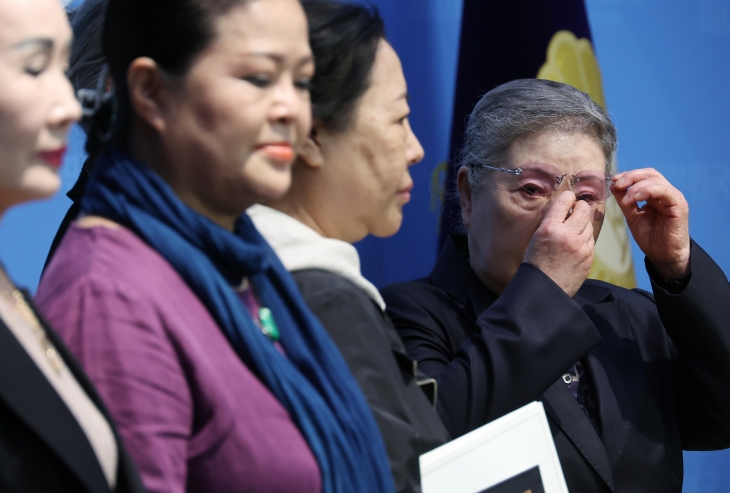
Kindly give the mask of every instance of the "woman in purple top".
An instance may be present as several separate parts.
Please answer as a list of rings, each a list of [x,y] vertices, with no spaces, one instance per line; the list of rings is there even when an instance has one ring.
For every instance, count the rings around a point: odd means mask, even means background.
[[[290,277],[243,211],[252,204],[280,197],[289,188],[293,158],[310,130],[309,82],[314,70],[304,14],[298,0],[110,0],[102,42],[115,87],[114,100],[97,93],[98,114],[113,113],[111,139],[99,155],[81,201],[81,216],[69,229],[45,272],[38,290],[38,304],[80,360],[112,410],[149,491],[381,492],[393,490],[385,451],[367,404],[333,343],[305,305]],[[92,146],[107,133],[98,120],[89,133]]]

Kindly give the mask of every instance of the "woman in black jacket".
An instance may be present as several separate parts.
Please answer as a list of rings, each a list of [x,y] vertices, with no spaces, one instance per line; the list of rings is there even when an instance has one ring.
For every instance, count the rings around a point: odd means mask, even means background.
[[[36,311],[27,292],[15,287],[4,270],[0,268],[0,492],[142,492],[143,488],[136,471],[98,395],[72,356]],[[46,198],[55,193],[60,183],[56,172],[63,157],[67,132],[82,113],[64,73],[68,61],[71,32],[64,12],[57,0],[39,0],[31,2],[0,0],[0,107],[0,216],[11,207],[30,200]]]
[[[569,491],[583,493],[613,492],[680,493],[682,488],[682,450],[706,450],[730,447],[730,287],[722,271],[688,234],[688,205],[681,193],[654,169],[634,170],[611,176],[616,150],[616,130],[607,115],[587,95],[567,85],[534,79],[509,82],[485,94],[470,116],[457,179],[466,233],[451,237],[427,278],[387,286],[382,293],[405,346],[426,373],[439,380],[441,414],[453,436],[461,435],[537,399],[544,404]],[[632,234],[644,253],[653,291],[630,290],[599,281],[587,280],[594,249],[611,193],[622,210]]]
[[[352,244],[368,235],[389,236],[396,233],[402,221],[402,207],[409,199],[412,182],[407,168],[423,159],[423,149],[409,126],[406,84],[397,54],[384,38],[384,27],[377,11],[356,4],[318,0],[302,2],[309,21],[310,42],[317,65],[312,85],[313,130],[294,167],[292,189],[285,198],[269,207],[255,206],[249,209],[250,216],[297,282],[306,301],[335,341],[369,402],[385,442],[398,492],[420,492],[419,455],[447,441],[449,437],[433,408],[437,397],[433,380],[423,378],[412,359],[408,357],[390,321],[384,313],[385,306],[376,288],[361,275],[358,254]]]

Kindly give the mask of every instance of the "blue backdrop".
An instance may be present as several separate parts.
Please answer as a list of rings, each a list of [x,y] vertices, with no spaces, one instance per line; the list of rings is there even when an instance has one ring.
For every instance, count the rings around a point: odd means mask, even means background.
[[[730,123],[730,0],[586,0],[595,48],[601,66],[607,105],[619,129],[619,167],[624,170],[650,166],[658,169],[686,195],[691,207],[690,228],[691,234],[713,257],[726,272],[730,272],[730,177]],[[411,169],[416,184],[400,233],[389,239],[368,238],[359,244],[365,275],[378,285],[427,275],[435,259],[439,214],[438,167],[448,156],[451,117],[461,17],[461,0],[373,0],[385,18],[389,39],[401,57],[412,97],[412,124],[426,151],[425,161]],[[35,290],[48,247],[70,202],[62,194],[51,200],[24,206],[8,213],[0,226],[0,256],[17,282]],[[730,489],[730,452],[685,453],[685,493],[727,493]],[[81,167],[83,135],[74,130],[69,154],[62,170],[64,190],[72,185]],[[639,249],[633,249],[639,287],[649,288]]]

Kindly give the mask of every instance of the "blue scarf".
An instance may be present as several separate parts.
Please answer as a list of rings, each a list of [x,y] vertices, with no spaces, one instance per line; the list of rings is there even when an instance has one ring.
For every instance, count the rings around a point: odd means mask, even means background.
[[[246,214],[238,218],[233,234],[186,206],[163,180],[146,166],[114,148],[100,156],[81,202],[81,209],[84,214],[103,216],[130,229],[167,260],[206,307],[239,356],[285,407],[307,441],[318,462],[324,493],[393,492],[394,488],[383,442],[366,402],[336,347],[304,302],[293,280]],[[285,358],[257,326],[232,287],[240,285],[244,277],[248,278],[263,305],[271,309],[281,335],[280,342],[286,353]]]

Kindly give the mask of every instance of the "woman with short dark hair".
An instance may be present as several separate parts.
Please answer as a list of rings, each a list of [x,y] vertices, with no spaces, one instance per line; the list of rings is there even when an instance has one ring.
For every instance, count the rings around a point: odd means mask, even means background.
[[[383,237],[393,235],[400,228],[403,206],[409,201],[412,182],[408,169],[423,158],[423,150],[409,125],[406,83],[398,56],[386,40],[382,21],[377,11],[354,3],[323,0],[304,0],[303,5],[308,18],[310,43],[317,63],[312,85],[313,127],[294,167],[292,189],[282,199],[268,202],[272,207],[255,206],[248,210],[255,223],[293,275],[305,299],[338,346],[367,399],[385,442],[397,492],[420,492],[419,455],[447,441],[449,437],[433,408],[438,398],[434,382],[418,372],[414,361],[408,357],[384,311],[385,305],[376,288],[360,272],[359,257],[352,244],[370,234]]]
[[[103,145],[80,201],[81,216],[67,231],[45,271],[38,290],[39,304],[70,346],[109,403],[149,490],[159,492],[205,491],[326,492],[377,492],[393,490],[385,450],[366,402],[332,341],[301,299],[292,280],[244,212],[251,204],[280,197],[290,186],[293,159],[310,131],[311,111],[308,91],[315,64],[307,40],[307,21],[298,0],[108,0],[102,47],[114,84],[114,99],[109,101],[112,139]],[[90,128],[89,140],[103,140],[107,133]]]
[[[613,175],[617,133],[607,114],[585,94],[572,87],[550,81],[531,79],[508,82],[484,95],[469,118],[465,144],[459,161],[458,186],[466,235],[458,233],[449,240],[428,277],[383,288],[383,296],[405,346],[427,374],[437,379],[442,396],[439,411],[451,433],[457,437],[537,399],[544,404],[569,491],[582,493],[613,492],[680,493],[682,488],[682,450],[706,450],[730,447],[730,330],[730,287],[723,272],[688,235],[688,205],[681,193],[654,169],[640,169]],[[593,251],[611,194],[615,198],[639,247],[644,251],[654,294],[588,279]]]

